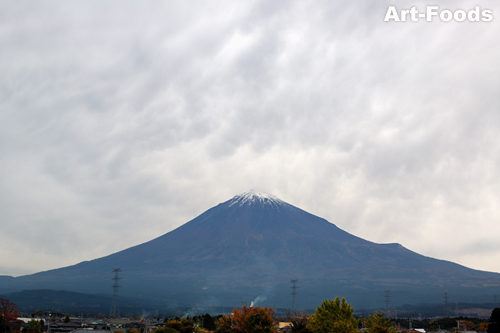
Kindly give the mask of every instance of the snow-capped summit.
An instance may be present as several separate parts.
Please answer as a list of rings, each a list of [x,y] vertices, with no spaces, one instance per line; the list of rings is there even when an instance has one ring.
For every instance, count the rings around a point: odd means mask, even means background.
[[[229,206],[238,205],[238,206],[255,204],[255,203],[275,205],[284,205],[285,203],[274,195],[263,192],[258,192],[253,190],[237,195],[232,198]]]

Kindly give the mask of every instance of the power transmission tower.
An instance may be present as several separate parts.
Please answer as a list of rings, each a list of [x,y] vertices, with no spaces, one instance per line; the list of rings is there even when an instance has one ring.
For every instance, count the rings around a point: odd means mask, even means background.
[[[390,293],[390,289],[388,286],[385,291],[385,297],[386,309],[386,313],[389,317],[390,305],[390,301],[391,297]]]
[[[119,317],[120,315],[119,307],[118,294],[119,286],[120,288],[119,282],[120,276],[119,278],[119,273],[121,270],[121,268],[117,268],[112,271],[115,273],[115,276],[111,279],[115,281],[114,282],[113,287],[112,285],[113,291],[113,299],[110,311],[110,317]]]
[[[448,315],[450,311],[449,304],[449,295],[447,290],[444,290],[444,312]]]
[[[292,309],[295,313],[296,309],[296,296],[297,294],[296,289],[298,288],[296,285],[296,281],[297,283],[298,279],[293,279],[289,281],[292,283],[291,290],[292,288],[292,292],[290,293],[292,296]]]

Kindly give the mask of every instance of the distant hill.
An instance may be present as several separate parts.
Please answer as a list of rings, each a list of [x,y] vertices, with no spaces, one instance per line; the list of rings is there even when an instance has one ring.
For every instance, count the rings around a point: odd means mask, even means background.
[[[95,295],[61,290],[51,290],[46,289],[42,290],[28,290],[0,295],[0,298],[7,298],[16,304],[22,312],[26,312],[30,314],[37,310],[44,311],[70,313],[76,314],[85,313],[109,315],[112,301],[112,296]],[[154,305],[148,300],[144,301],[127,297],[121,297],[121,314],[135,314],[140,313],[146,309],[150,310],[154,309]]]
[[[90,312],[97,313],[102,312],[108,315],[111,304],[111,296],[99,296],[73,292],[57,290],[23,290],[25,291],[10,293],[3,296],[14,302],[24,312],[32,313],[37,310],[57,312],[58,311],[66,311],[75,313],[84,312]]]
[[[212,208],[177,229],[146,243],[95,260],[83,262],[76,265],[20,277],[0,277],[0,290],[57,289],[97,294],[111,294],[113,268],[121,268],[120,294],[139,299],[153,299],[170,307],[187,306],[206,308],[217,306],[240,306],[242,302],[255,302],[276,307],[291,307],[290,280],[297,279],[297,306],[301,308],[315,308],[323,299],[343,296],[356,307],[369,308],[384,308],[386,288],[390,288],[391,304],[443,303],[443,290],[448,290],[450,302],[489,302],[500,287],[500,274],[473,270],[451,262],[425,257],[409,250],[398,244],[376,244],[347,233],[331,223],[284,202],[272,195],[250,191],[237,196]]]

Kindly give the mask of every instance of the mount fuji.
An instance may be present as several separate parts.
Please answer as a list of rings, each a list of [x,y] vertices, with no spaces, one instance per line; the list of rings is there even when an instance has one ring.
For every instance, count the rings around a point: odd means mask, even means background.
[[[111,294],[113,268],[121,268],[120,295],[153,300],[170,307],[183,306],[240,306],[241,302],[288,308],[292,307],[291,280],[297,279],[296,302],[298,308],[314,308],[324,299],[343,296],[356,307],[379,308],[384,306],[384,294],[389,287],[392,304],[442,303],[444,289],[453,302],[489,302],[500,287],[500,274],[475,270],[450,262],[419,255],[398,244],[377,244],[349,234],[326,220],[308,213],[269,194],[250,191],[237,196],[210,209],[178,228],[146,243],[97,259],[62,268],[19,277],[0,277],[0,292],[30,289],[54,289],[97,294]]]

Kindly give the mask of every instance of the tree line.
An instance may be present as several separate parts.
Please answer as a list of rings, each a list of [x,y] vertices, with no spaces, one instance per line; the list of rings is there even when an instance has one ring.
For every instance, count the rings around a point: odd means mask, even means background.
[[[358,320],[353,316],[354,308],[343,298],[341,299],[337,297],[333,300],[324,300],[320,306],[318,306],[314,314],[310,315],[298,312],[288,312],[285,319],[290,325],[290,329],[292,333],[354,333],[358,331]],[[275,312],[272,308],[258,307],[251,307],[243,305],[241,309],[233,309],[233,312],[227,316],[220,316],[213,323],[213,332],[218,333],[278,333],[278,321],[274,318]],[[394,324],[381,313],[377,313],[372,315],[365,321],[365,325],[367,333],[395,333]],[[195,331],[194,321],[186,318],[177,318],[165,321],[165,327],[156,330],[155,333],[191,333]],[[207,324],[211,321],[207,320]]]
[[[290,333],[353,333],[358,332],[360,323],[366,333],[397,333],[397,323],[390,319],[385,317],[383,313],[378,312],[365,318],[357,319],[353,316],[354,308],[343,298],[337,298],[333,300],[324,300],[311,315],[299,312],[289,312],[283,320],[290,324]],[[241,309],[234,309],[230,315],[221,315],[217,317],[213,317],[207,314],[193,318],[175,318],[165,320],[165,326],[157,329],[152,333],[189,333],[198,332],[231,333],[277,333],[279,323],[275,317],[275,312],[272,308],[248,306],[243,305]],[[0,333],[16,333],[11,324],[16,321],[19,316],[19,310],[15,304],[9,300],[0,298]],[[500,308],[494,308],[486,326],[487,333],[500,333]],[[43,323],[33,320],[28,323],[28,327],[23,329],[21,333],[43,333]],[[473,325],[473,321],[462,320],[465,328],[469,325]]]

